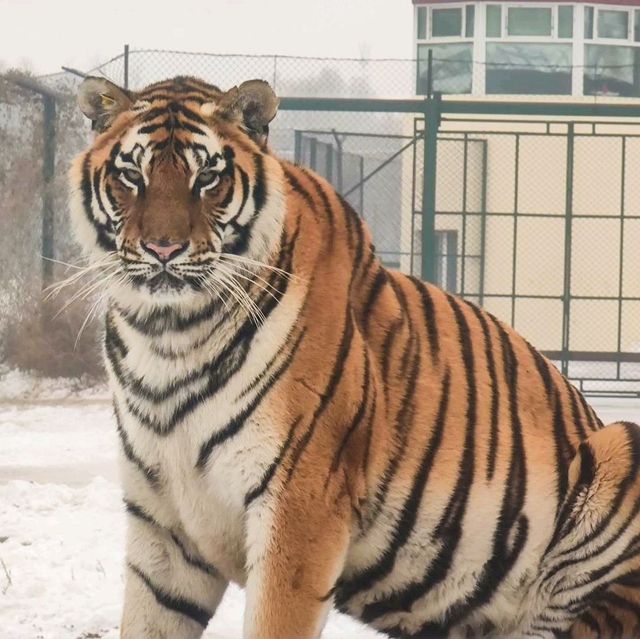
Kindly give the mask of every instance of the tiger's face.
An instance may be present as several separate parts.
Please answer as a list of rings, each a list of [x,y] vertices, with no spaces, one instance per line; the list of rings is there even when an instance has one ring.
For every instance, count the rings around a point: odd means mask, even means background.
[[[279,240],[283,213],[279,164],[266,150],[267,126],[276,113],[277,99],[266,83],[252,80],[225,93],[194,78],[178,78],[151,86],[133,95],[100,78],[87,78],[80,87],[79,105],[99,132],[91,147],[77,158],[71,173],[73,225],[86,253],[109,269],[109,286],[120,294],[157,304],[187,303],[195,297],[216,295],[232,278],[232,272],[246,275],[273,252]]]

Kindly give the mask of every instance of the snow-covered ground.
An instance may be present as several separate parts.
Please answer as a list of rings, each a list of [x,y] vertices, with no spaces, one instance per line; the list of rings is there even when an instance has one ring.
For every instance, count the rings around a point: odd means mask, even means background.
[[[117,639],[123,589],[124,512],[117,480],[117,442],[110,405],[107,401],[81,399],[49,401],[41,398],[35,407],[22,400],[15,404],[0,404],[0,639]],[[205,634],[206,639],[238,639],[242,638],[243,592],[231,586]],[[380,639],[379,635],[338,614],[333,614],[322,638],[331,639]]]
[[[30,404],[22,398],[0,403],[0,638],[9,639],[117,639],[123,587],[124,516],[116,469],[117,440],[108,401],[95,394],[90,399],[40,400],[37,405]],[[231,587],[205,634],[206,639],[240,639],[244,599],[241,590]],[[338,614],[332,614],[323,639],[380,639],[379,635]],[[640,421],[640,400],[593,400],[605,423],[621,419]]]

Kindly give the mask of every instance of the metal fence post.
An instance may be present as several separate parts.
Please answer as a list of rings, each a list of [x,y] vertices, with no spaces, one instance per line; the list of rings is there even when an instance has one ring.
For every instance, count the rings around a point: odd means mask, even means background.
[[[296,129],[294,132],[294,161],[296,164],[300,164],[303,162],[302,149],[302,132]]]
[[[561,370],[564,375],[568,376],[569,355],[570,341],[571,287],[572,236],[573,208],[574,149],[574,123],[570,121],[567,125],[566,175],[566,181],[564,247],[564,271],[563,306],[561,361]]]
[[[55,98],[50,95],[43,94],[43,166],[42,170],[43,178],[42,217],[42,254],[45,259],[42,260],[42,289],[44,290],[53,283],[53,270],[54,246],[55,214],[53,202],[53,182],[55,171],[56,131],[55,123],[56,119],[56,107]]]
[[[486,247],[487,225],[487,183],[488,169],[487,165],[488,155],[488,144],[487,140],[482,140],[482,165],[481,188],[481,204],[480,208],[481,218],[481,235],[480,258],[479,281],[479,305],[484,307],[485,272],[486,268]]]
[[[423,280],[434,283],[436,278],[436,238],[435,227],[436,205],[437,159],[437,139],[441,116],[441,95],[437,92],[432,98],[424,101],[424,132],[422,200],[422,228],[421,275]]]
[[[41,97],[43,102],[43,128],[42,183],[42,221],[41,254],[43,258],[42,263],[42,277],[41,286],[43,291],[53,283],[53,265],[51,261],[54,257],[54,229],[55,213],[53,201],[53,182],[55,174],[56,139],[56,100],[59,96],[56,92],[30,77],[15,74],[4,76],[9,81],[22,88]]]
[[[124,48],[124,88],[127,89],[129,88],[129,45],[125,43]]]

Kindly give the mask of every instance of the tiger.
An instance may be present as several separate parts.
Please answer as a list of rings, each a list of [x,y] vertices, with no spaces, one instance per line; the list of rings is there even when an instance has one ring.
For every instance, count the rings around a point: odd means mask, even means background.
[[[78,88],[78,104],[96,134],[70,168],[70,208],[74,232],[94,271],[105,275],[104,347],[119,442],[121,480],[127,525],[121,638],[200,638],[231,581],[245,592],[244,639],[314,639],[320,637],[331,608],[345,613],[387,636],[401,638],[640,638],[640,429],[628,421],[604,426],[586,400],[559,370],[513,329],[472,302],[381,264],[365,222],[330,183],[309,169],[277,157],[268,143],[269,128],[280,100],[266,81],[249,79],[226,91],[197,78],[178,76],[133,93],[99,77],[87,77]]]

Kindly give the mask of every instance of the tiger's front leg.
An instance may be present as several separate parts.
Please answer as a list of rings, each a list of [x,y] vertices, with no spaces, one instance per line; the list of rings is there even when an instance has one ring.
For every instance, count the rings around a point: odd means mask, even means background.
[[[322,631],[333,600],[333,589],[342,572],[350,536],[351,512],[350,498],[344,485],[337,481],[330,482],[326,490],[316,471],[314,480],[312,473],[305,478],[294,474],[291,481],[280,487],[278,496],[273,497],[267,494],[250,504],[247,515],[248,566],[247,599],[244,623],[244,639],[317,639]]]
[[[121,639],[195,639],[200,637],[223,596],[227,583],[214,567],[206,563],[193,552],[180,534],[161,524],[158,519],[133,501],[126,501],[128,518],[125,597],[121,633]]]

